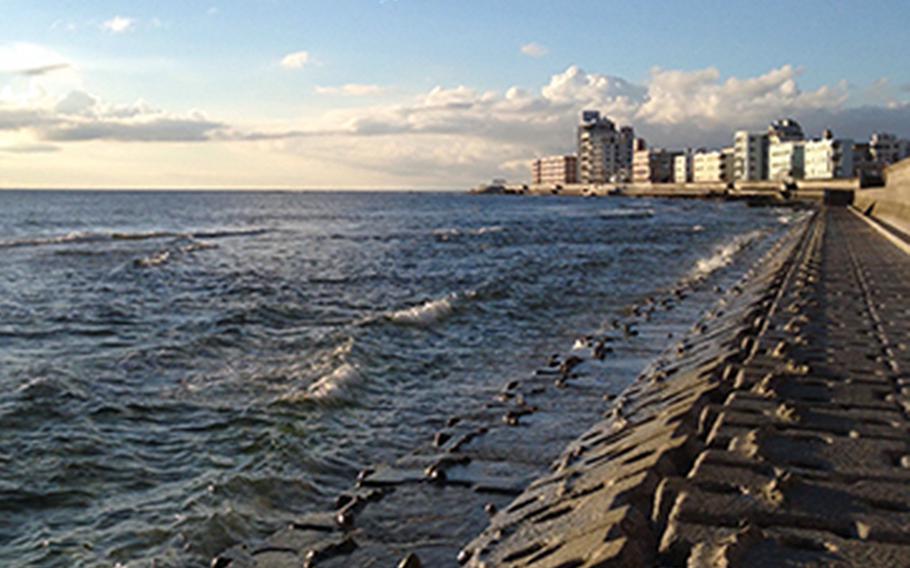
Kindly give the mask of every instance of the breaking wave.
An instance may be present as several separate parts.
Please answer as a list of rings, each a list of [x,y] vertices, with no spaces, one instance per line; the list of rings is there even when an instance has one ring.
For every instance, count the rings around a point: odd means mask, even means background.
[[[140,259],[135,262],[136,266],[143,267],[152,267],[161,265],[165,263],[171,258],[171,251],[161,251]]]
[[[695,280],[702,279],[719,269],[729,265],[733,260],[737,253],[757,240],[764,236],[765,232],[757,230],[737,236],[729,242],[717,248],[712,255],[706,258],[699,259],[696,263],[689,277]]]
[[[314,401],[322,403],[343,402],[351,399],[351,388],[363,381],[363,377],[356,367],[348,363],[344,363],[331,372],[321,377],[304,390],[295,392],[285,396],[283,400],[291,402],[306,401]]]
[[[487,234],[498,233],[504,231],[505,227],[498,225],[493,225],[469,229],[462,229],[450,228],[433,230],[433,234],[440,240],[449,240],[447,239],[463,236],[482,236]]]
[[[425,326],[430,325],[451,315],[461,301],[475,297],[477,293],[472,291],[464,294],[451,294],[442,298],[427,301],[418,305],[387,313],[386,317],[391,321],[402,325]]]
[[[178,238],[213,239],[229,237],[254,236],[266,233],[267,229],[258,228],[254,229],[231,229],[207,231],[182,232],[164,231],[136,232],[91,232],[75,231],[62,235],[20,238],[0,240],[0,248],[33,247],[66,244],[74,244],[104,241],[139,241],[170,238]]]
[[[608,209],[599,212],[599,216],[606,219],[619,218],[626,219],[633,218],[650,218],[654,216],[654,209],[630,208],[618,208],[616,209]]]

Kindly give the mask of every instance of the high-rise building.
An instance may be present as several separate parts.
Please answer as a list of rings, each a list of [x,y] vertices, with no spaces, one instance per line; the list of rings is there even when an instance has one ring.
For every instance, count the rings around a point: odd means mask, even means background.
[[[757,180],[768,179],[768,160],[769,134],[751,133],[742,129],[734,134],[734,172],[733,176],[735,180]]]
[[[854,176],[853,152],[854,144],[852,139],[834,139],[833,136],[828,135],[819,140],[806,141],[804,145],[804,173],[806,179],[822,179],[847,178]]]
[[[532,162],[532,183],[537,184],[572,184],[577,183],[577,158],[573,155],[555,155],[537,159]]]
[[[693,157],[693,182],[727,182],[732,181],[733,177],[734,161],[734,153],[733,148],[724,148],[726,149],[711,152],[703,151],[696,152]]]
[[[775,180],[802,179],[804,175],[805,153],[805,141],[801,140],[792,140],[780,142],[772,142],[769,147],[769,179]]]
[[[686,151],[674,157],[674,170],[673,181],[676,183],[687,183],[693,181],[693,154],[691,150],[687,149]]]
[[[628,181],[631,177],[633,152],[634,130],[628,126],[617,129],[614,123],[606,117],[602,117],[598,111],[586,110],[582,114],[577,133],[578,163],[579,182],[584,183],[606,183],[620,181]]]
[[[770,144],[793,141],[803,140],[804,136],[802,128],[795,120],[788,118],[783,118],[771,123],[768,128],[768,136]]]

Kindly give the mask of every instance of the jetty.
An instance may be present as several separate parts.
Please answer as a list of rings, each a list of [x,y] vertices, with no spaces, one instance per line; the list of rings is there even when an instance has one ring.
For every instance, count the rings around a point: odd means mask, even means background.
[[[629,320],[617,323],[617,341],[591,337],[586,351],[554,360],[528,379],[507,383],[488,406],[448,418],[434,439],[397,462],[364,470],[352,490],[338,497],[333,510],[305,516],[263,542],[238,545],[213,559],[212,566],[469,566],[478,567],[687,566],[898,566],[910,564],[910,248],[910,161],[889,167],[885,188],[855,192],[852,205],[820,203],[761,254],[742,279],[725,289],[717,305],[700,315],[686,308],[686,297],[709,292],[696,280],[635,308]],[[620,349],[643,370],[622,392],[605,389],[601,374],[631,371],[609,366],[606,349]],[[562,415],[566,429],[534,428],[541,414]],[[637,334],[638,317],[656,320],[662,334]],[[401,515],[419,519],[418,528],[401,529]]]

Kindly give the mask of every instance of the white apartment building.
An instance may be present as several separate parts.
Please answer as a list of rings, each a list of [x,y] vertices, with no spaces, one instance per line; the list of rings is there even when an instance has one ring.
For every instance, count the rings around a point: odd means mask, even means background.
[[[687,151],[674,157],[674,166],[673,181],[676,183],[687,183],[693,181],[693,155],[691,151]]]
[[[693,182],[725,182],[732,181],[733,177],[734,161],[734,153],[732,148],[726,148],[722,150],[707,152],[698,152],[693,155]]]
[[[577,182],[577,158],[573,155],[557,155],[555,156],[548,156],[534,160],[531,165],[532,177],[532,183],[537,184],[573,184]]]
[[[801,140],[794,140],[783,142],[774,142],[773,139],[769,146],[769,179],[775,180],[800,179],[804,178],[804,159],[805,141]]]
[[[734,136],[734,171],[733,176],[735,180],[757,180],[768,179],[768,155],[769,135],[760,133],[752,133],[742,130],[736,132]]]
[[[606,117],[602,117],[599,111],[583,111],[577,134],[578,175],[580,183],[605,183],[619,181],[631,180],[632,170],[634,131],[628,126],[617,129],[614,123]]]
[[[823,179],[846,178],[852,177],[854,169],[853,156],[854,140],[844,139],[824,138],[820,140],[807,141],[804,145],[804,178],[809,179]]]
[[[679,152],[651,148],[635,150],[633,157],[633,182],[638,183],[665,183],[673,181],[674,173],[675,157],[679,155]]]

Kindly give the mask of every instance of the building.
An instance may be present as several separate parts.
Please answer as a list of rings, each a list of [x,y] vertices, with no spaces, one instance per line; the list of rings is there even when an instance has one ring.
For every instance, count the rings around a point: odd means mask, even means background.
[[[804,159],[805,141],[801,140],[795,140],[780,142],[776,142],[772,140],[769,146],[769,179],[776,180],[801,179],[804,177]]]
[[[742,130],[736,132],[734,136],[734,171],[733,176],[735,180],[762,180],[768,178],[768,160],[769,134],[752,133]]]
[[[633,182],[638,183],[667,183],[674,180],[674,160],[681,152],[673,152],[662,149],[643,149],[635,150],[633,158]]]
[[[555,185],[572,184],[577,183],[577,157],[574,155],[558,155],[554,156],[549,156],[537,159],[532,162],[532,183],[537,184],[551,184]]]
[[[788,118],[784,118],[771,123],[768,128],[769,144],[793,141],[799,141],[804,139],[803,131],[800,125],[795,120]]]
[[[809,179],[828,179],[853,177],[854,173],[853,159],[854,155],[854,144],[852,139],[834,139],[828,131],[823,139],[804,142],[804,178]]]
[[[600,115],[599,111],[585,110],[582,115],[577,134],[578,178],[581,183],[603,183],[627,181],[631,178],[634,136],[634,130],[628,126],[617,129],[612,121]]]
[[[676,183],[687,183],[693,181],[693,153],[692,149],[688,148],[674,157],[674,170],[673,181]]]
[[[869,149],[872,160],[883,166],[890,165],[910,156],[910,141],[900,139],[893,134],[876,132],[872,134],[869,144]]]
[[[852,153],[853,173],[853,177],[859,178],[861,185],[882,183],[884,181],[882,164],[877,162],[873,159],[869,142],[854,144]]]
[[[733,148],[724,148],[726,149],[715,151],[701,151],[694,153],[692,160],[692,168],[693,172],[692,179],[695,182],[727,182],[732,181],[733,177],[734,163],[734,152]]]

